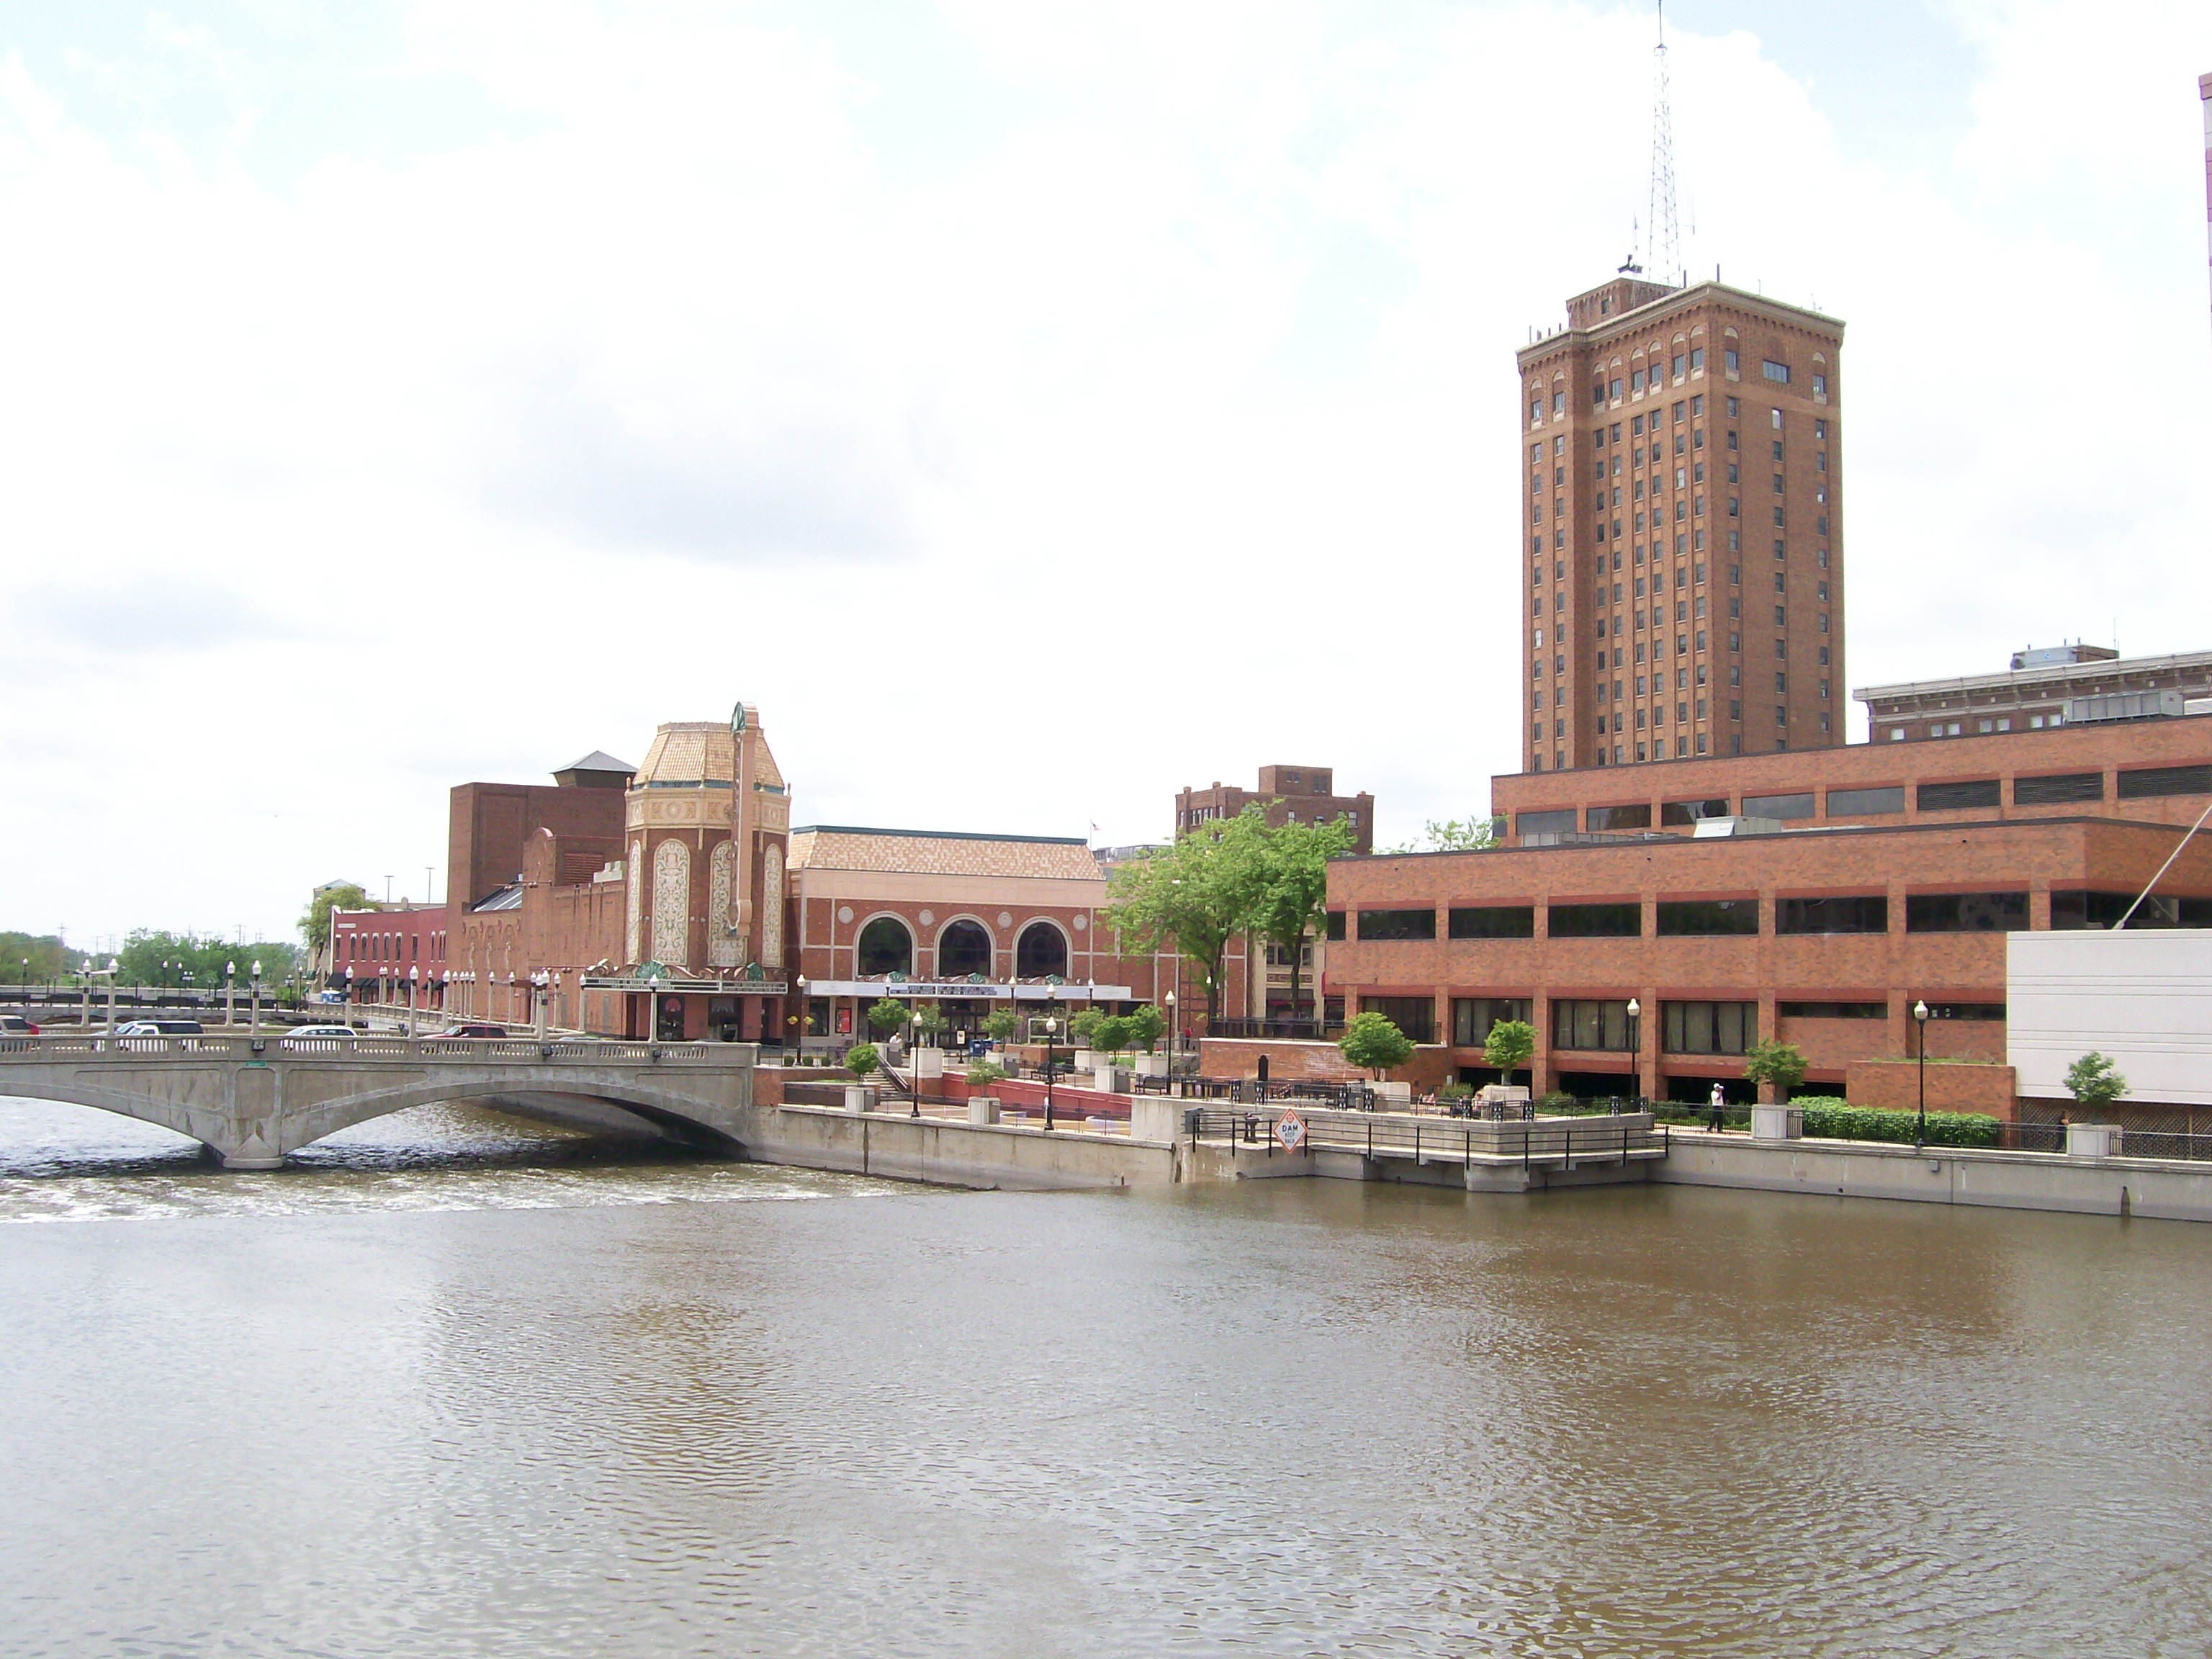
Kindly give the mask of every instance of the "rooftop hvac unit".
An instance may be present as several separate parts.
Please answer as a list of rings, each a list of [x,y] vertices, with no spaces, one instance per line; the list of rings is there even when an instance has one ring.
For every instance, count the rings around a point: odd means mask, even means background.
[[[2179,689],[2136,692],[2120,692],[2068,698],[2065,706],[2066,724],[2089,723],[2181,716],[2184,712],[2184,697]]]

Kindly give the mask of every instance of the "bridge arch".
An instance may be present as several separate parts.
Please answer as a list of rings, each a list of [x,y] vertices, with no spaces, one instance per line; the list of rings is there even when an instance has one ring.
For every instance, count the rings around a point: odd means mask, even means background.
[[[238,1065],[9,1064],[0,1067],[0,1092],[91,1108],[161,1127],[208,1146],[230,1167],[273,1167],[290,1152],[361,1123],[422,1106],[479,1099],[493,1109],[526,1116],[530,1097],[563,1098],[613,1105],[683,1139],[742,1153],[743,1109],[750,1104],[750,1066],[690,1062],[623,1066],[550,1060],[543,1063],[457,1063],[425,1056],[418,1063],[393,1065],[290,1064],[282,1067]],[[240,1078],[260,1079],[251,1090],[240,1087]]]

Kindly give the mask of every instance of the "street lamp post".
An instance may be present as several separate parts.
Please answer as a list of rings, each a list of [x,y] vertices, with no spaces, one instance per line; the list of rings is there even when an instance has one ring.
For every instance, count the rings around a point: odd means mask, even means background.
[[[1626,1005],[1629,1044],[1632,1060],[1632,1092],[1635,1099],[1641,1100],[1643,1082],[1640,1042],[1640,1001],[1632,996]]]
[[[416,1012],[420,980],[419,964],[410,966],[408,975],[408,1000],[407,1034],[410,1038],[419,1034]]]
[[[259,1002],[261,987],[262,964],[258,959],[251,964],[252,1008],[250,1029],[252,1033],[258,1035],[260,1017]]]
[[[1059,1023],[1056,1017],[1048,1016],[1045,1022],[1046,1036],[1045,1079],[1047,1087],[1044,1127],[1048,1132],[1054,1127],[1054,1046]]]
[[[1916,1150],[1924,1148],[1926,1113],[1925,1093],[1925,1028],[1930,1012],[1924,1000],[1916,1001],[1912,1012],[1917,1027],[1918,1042],[1918,1114],[1916,1132]]]
[[[1181,1085],[1176,1076],[1179,1042],[1179,1028],[1176,1023],[1177,995],[1171,988],[1164,998],[1169,1022],[1170,1046],[1169,1082],[1170,1094],[1180,1097]]]
[[[922,1007],[918,1000],[911,1006],[909,1015],[911,1034],[908,1056],[911,1070],[910,1117],[919,1118],[920,1085],[921,1072],[919,1057],[922,1029]]]
[[[531,982],[536,1012],[535,1025],[538,1037],[542,1041],[547,1034],[548,1020],[547,988],[550,983],[550,975],[541,969],[532,975]]]
[[[226,981],[225,1022],[226,1028],[234,1024],[234,999],[236,964],[234,961],[226,961],[225,969]]]

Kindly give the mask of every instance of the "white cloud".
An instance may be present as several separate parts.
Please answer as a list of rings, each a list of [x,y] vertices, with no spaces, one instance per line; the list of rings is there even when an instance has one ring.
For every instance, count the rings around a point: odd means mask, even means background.
[[[34,54],[0,61],[0,489],[8,502],[0,637],[31,673],[7,763],[39,777],[0,808],[15,925],[280,925],[310,881],[442,861],[445,783],[533,775],[590,746],[638,752],[654,722],[759,702],[805,817],[1157,836],[1174,787],[1308,759],[1379,795],[1386,837],[1484,805],[1489,774],[1516,763],[1518,571],[1510,352],[1619,260],[1645,198],[1650,23],[1638,6],[1044,8],[962,0],[929,14],[805,13],[777,27],[691,5],[451,4],[408,13],[390,58],[349,71],[392,93],[357,143],[337,128],[273,161],[275,62],[204,27],[82,75]],[[2138,8],[2124,29],[2084,7],[1960,0],[1960,21],[1984,65],[1966,139],[1940,167],[1850,151],[1809,88],[1743,34],[1673,37],[1680,175],[1698,215],[1692,264],[1843,315],[1852,681],[1974,670],[2020,643],[2110,627],[2143,650],[2201,644],[2207,302],[2191,65],[2212,66],[2208,24],[2182,6]],[[176,688],[249,687],[278,711],[217,765],[157,717]],[[105,787],[122,774],[161,793],[160,856]],[[143,85],[191,87],[222,118],[175,118]],[[444,102],[392,137],[406,97]]]

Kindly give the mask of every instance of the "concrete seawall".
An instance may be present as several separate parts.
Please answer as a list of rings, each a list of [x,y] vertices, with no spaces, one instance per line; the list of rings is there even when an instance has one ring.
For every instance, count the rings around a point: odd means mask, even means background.
[[[1671,1135],[1668,1156],[1649,1165],[1648,1179],[1658,1182],[1987,1206],[2212,1222],[2212,1164],[2124,1158],[2081,1158],[2044,1154],[1831,1141],[1757,1142],[1745,1138],[1677,1130]]]
[[[892,1113],[855,1114],[828,1107],[790,1104],[755,1108],[744,1143],[749,1155],[764,1162],[965,1188],[1006,1189],[1060,1190],[1170,1184],[1182,1178],[1182,1152],[1177,1145],[1066,1129],[969,1123]]]

